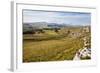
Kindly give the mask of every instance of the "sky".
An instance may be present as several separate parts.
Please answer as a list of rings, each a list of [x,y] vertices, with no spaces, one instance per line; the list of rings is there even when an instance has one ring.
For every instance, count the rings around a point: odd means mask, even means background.
[[[86,13],[80,12],[82,13],[78,12],[55,12],[51,11],[53,12],[49,11],[41,11],[27,10],[23,10],[23,23],[27,23],[42,22],[55,23],[62,24],[77,25],[90,25],[91,23],[91,14],[90,13]]]

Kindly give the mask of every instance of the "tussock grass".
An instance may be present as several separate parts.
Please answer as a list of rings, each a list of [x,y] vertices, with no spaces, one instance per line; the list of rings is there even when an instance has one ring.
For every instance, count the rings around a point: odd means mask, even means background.
[[[23,35],[23,62],[32,62],[47,61],[54,61],[69,60],[73,60],[74,57],[76,53],[79,49],[83,48],[84,44],[83,43],[82,37],[81,36],[79,37],[74,38],[68,37],[68,34],[64,34],[60,33],[63,31],[61,31],[58,33],[57,33],[53,31],[48,30],[46,31],[44,32],[46,33],[42,33],[33,35],[27,34],[29,35]]]

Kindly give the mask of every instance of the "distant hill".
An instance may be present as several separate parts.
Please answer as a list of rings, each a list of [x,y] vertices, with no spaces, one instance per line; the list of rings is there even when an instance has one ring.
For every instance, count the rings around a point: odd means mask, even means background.
[[[33,29],[31,25],[27,23],[24,23],[23,26],[23,32],[32,31],[32,29]]]
[[[34,30],[37,29],[50,28],[56,28],[69,27],[82,27],[81,25],[77,25],[77,26],[76,25],[64,24],[53,23],[41,22],[36,22],[32,23],[23,23],[23,31],[30,31],[34,29]]]
[[[48,27],[48,23],[44,22],[36,22],[34,23],[30,23],[31,26],[35,29],[40,29],[47,28]]]
[[[33,23],[23,23],[23,27],[26,28],[30,28],[30,27],[34,29],[38,29],[49,28],[57,28],[66,27],[66,25],[64,24],[51,23],[43,22],[35,22]]]

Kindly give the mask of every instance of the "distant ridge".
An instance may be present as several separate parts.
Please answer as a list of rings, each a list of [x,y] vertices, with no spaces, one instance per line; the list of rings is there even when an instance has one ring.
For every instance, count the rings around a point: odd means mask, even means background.
[[[23,23],[23,31],[29,31],[33,29],[37,29],[50,28],[56,28],[69,27],[82,27],[84,25],[77,25],[73,24],[75,25],[70,24],[66,24],[62,23],[63,24],[53,23],[41,22],[36,22],[32,23]],[[89,26],[91,25],[86,25]],[[85,24],[84,26],[86,26]]]

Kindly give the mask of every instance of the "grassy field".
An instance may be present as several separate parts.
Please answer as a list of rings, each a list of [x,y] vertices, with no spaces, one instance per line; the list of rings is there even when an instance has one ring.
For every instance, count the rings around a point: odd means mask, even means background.
[[[90,33],[83,33],[80,28],[75,28],[77,29],[72,28],[68,28],[68,30],[65,28],[60,30],[58,31],[60,32],[56,32],[51,30],[45,30],[44,29],[45,33],[27,34],[23,34],[23,62],[32,62],[47,61],[56,61],[69,60],[73,60],[73,58],[78,50],[82,48],[83,48],[84,44],[82,43],[84,43],[83,38],[85,36],[89,37],[90,35]],[[78,34],[77,36],[72,34],[72,32],[74,33],[78,32],[76,33],[81,33],[80,35]],[[69,33],[66,31],[70,30],[70,33]]]

